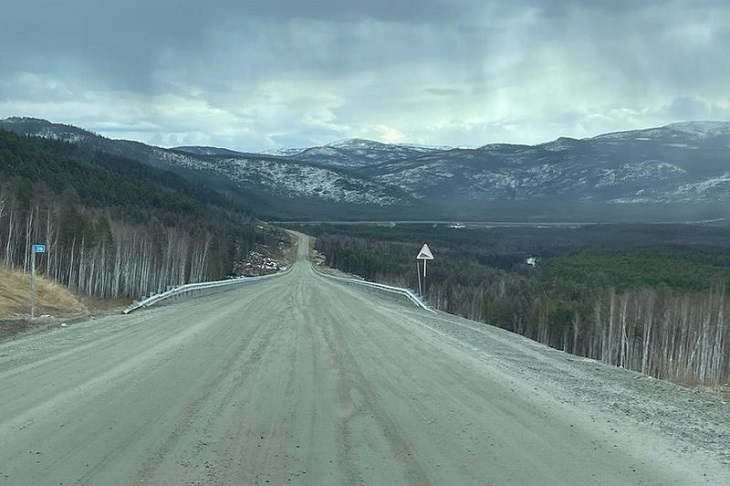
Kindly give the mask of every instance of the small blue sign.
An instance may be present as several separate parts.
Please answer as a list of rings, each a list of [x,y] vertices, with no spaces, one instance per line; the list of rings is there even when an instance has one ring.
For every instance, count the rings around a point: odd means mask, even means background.
[[[46,251],[46,245],[44,244],[34,244],[32,247],[32,248],[33,253],[45,253]]]

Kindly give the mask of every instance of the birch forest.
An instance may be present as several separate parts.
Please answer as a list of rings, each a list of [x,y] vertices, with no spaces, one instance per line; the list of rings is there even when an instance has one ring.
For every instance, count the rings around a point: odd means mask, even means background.
[[[432,307],[495,325],[564,351],[660,378],[686,384],[726,385],[730,380],[730,296],[726,286],[730,278],[730,263],[725,255],[730,241],[730,229],[721,227],[613,225],[602,228],[460,230],[426,227],[404,227],[391,228],[328,226],[304,229],[318,234],[316,249],[324,255],[328,264],[371,280],[418,290],[415,256],[423,243],[428,243],[436,258],[428,264],[424,298]],[[535,267],[526,262],[529,257],[537,258]]]
[[[19,136],[0,131],[0,261],[7,266],[30,272],[33,243],[47,244],[47,253],[35,255],[37,272],[67,286],[77,293],[105,298],[128,297],[138,298],[179,284],[224,278],[231,270],[235,261],[242,258],[258,243],[271,238],[257,228],[252,215],[246,209],[229,202],[215,192],[194,186],[177,176],[122,158],[84,149],[68,143]]]

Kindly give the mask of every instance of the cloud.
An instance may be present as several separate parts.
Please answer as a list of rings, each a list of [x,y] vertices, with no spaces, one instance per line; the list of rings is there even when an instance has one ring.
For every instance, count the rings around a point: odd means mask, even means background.
[[[710,101],[696,96],[680,96],[672,100],[663,111],[667,116],[677,120],[715,120],[719,119],[726,120],[730,120],[730,99],[726,99],[724,103]]]
[[[442,145],[480,145],[490,142],[540,142],[563,136],[583,137],[609,131],[659,125],[691,118],[730,120],[726,82],[730,77],[730,27],[723,21],[730,16],[730,5],[720,0],[665,0],[594,2],[571,0],[443,0],[344,2],[337,0],[301,1],[252,1],[212,0],[205,3],[176,0],[112,2],[27,0],[0,15],[0,116],[29,115],[82,126],[102,133],[166,145],[200,143],[246,150],[309,145],[353,136]]]

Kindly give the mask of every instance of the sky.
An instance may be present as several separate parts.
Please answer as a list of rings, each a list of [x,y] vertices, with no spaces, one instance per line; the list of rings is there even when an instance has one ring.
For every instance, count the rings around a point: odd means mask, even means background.
[[[491,143],[542,143],[563,136],[582,138],[615,131],[661,126],[673,122],[703,120],[730,121],[730,3],[726,0],[344,0],[14,0],[0,5],[0,117],[27,116],[75,125],[112,138],[125,138],[161,146],[206,145],[249,151],[312,146],[350,138],[366,138],[383,142],[473,147]]]

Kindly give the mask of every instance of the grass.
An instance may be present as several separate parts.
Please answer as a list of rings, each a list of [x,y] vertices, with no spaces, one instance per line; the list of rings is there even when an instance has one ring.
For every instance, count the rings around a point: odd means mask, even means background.
[[[0,266],[0,318],[24,318],[30,316],[30,274]],[[64,287],[45,278],[36,276],[36,316],[47,315],[58,317],[77,315],[87,312],[87,307],[71,292]]]
[[[128,297],[122,297],[114,299],[108,298],[101,298],[85,296],[79,298],[81,302],[86,308],[90,314],[94,314],[105,313],[125,308],[133,302],[133,299]]]

